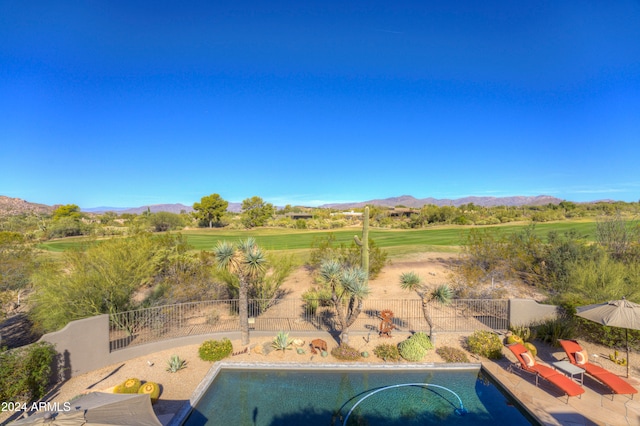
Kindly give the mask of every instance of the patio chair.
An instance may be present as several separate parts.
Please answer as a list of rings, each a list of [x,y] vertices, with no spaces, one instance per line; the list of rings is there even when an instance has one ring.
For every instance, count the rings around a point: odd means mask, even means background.
[[[584,369],[587,374],[607,387],[615,394],[631,395],[631,399],[638,391],[626,381],[617,375],[596,364],[590,362],[587,354],[577,341],[573,340],[560,340],[559,341],[567,356],[569,362],[579,367]]]
[[[567,395],[567,403],[570,396],[579,396],[585,392],[584,388],[563,374],[548,366],[537,363],[534,356],[520,343],[515,343],[507,346],[516,357],[519,363],[518,367],[527,372],[535,374],[536,380],[536,386],[538,386],[540,377],[551,383]]]

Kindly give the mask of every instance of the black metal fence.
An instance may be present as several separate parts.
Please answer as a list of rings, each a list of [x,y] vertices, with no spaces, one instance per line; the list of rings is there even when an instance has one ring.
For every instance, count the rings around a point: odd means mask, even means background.
[[[110,316],[110,352],[132,346],[185,336],[237,331],[239,327],[238,316],[238,300],[215,300],[162,306],[114,314]],[[249,302],[250,329],[260,331],[330,331],[338,329],[335,310],[321,301],[286,300],[253,300]],[[509,300],[457,299],[448,305],[430,304],[426,306],[434,324],[434,332],[470,332],[480,329],[507,330],[509,325]],[[351,332],[377,332],[381,323],[380,311],[391,310],[394,314],[393,322],[398,332],[428,331],[421,300],[415,299],[396,300],[365,300],[362,313],[350,328]]]

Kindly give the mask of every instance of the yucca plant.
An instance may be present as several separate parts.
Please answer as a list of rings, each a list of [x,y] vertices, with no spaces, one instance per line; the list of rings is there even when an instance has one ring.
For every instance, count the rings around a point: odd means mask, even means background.
[[[429,290],[417,273],[413,271],[402,273],[400,279],[400,287],[405,290],[414,291],[422,298],[422,304],[423,314],[429,327],[429,337],[431,342],[434,342],[433,328],[434,324],[429,312],[429,304],[434,301],[444,305],[450,304],[454,296],[454,293],[450,286],[446,284],[440,284],[435,289]]]
[[[166,371],[173,373],[174,373],[186,367],[187,362],[179,357],[178,355],[172,355],[168,362],[168,367],[167,365]]]
[[[283,354],[285,350],[292,350],[291,346],[294,339],[289,339],[289,335],[283,331],[280,331],[272,341],[272,347],[277,350],[283,350]]]

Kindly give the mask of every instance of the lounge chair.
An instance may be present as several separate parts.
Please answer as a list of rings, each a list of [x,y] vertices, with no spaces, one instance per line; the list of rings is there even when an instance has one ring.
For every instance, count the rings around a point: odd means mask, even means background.
[[[576,340],[558,340],[566,353],[569,362],[579,367],[584,369],[586,373],[609,388],[615,394],[631,395],[632,399],[634,394],[639,391],[622,378],[600,366],[589,362],[588,355]]]
[[[537,387],[540,376],[541,377],[554,385],[569,397],[581,395],[585,392],[584,388],[563,374],[548,366],[537,363],[534,356],[520,343],[515,343],[507,346],[516,357],[520,368],[527,372],[535,374]]]

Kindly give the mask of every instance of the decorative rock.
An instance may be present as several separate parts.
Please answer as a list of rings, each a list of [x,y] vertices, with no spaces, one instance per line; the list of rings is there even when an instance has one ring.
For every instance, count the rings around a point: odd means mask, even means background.
[[[292,343],[293,343],[294,346],[302,347],[305,343],[305,341],[301,339],[293,339]]]

